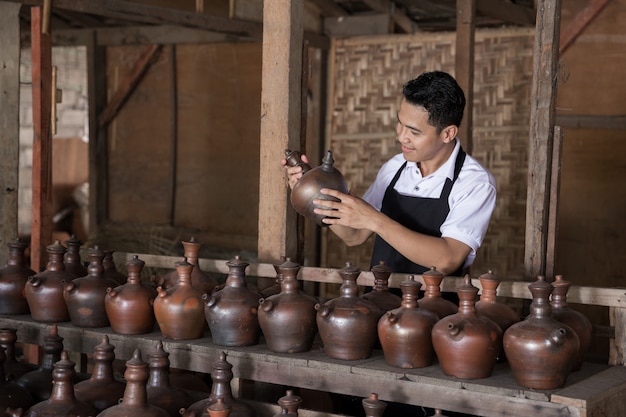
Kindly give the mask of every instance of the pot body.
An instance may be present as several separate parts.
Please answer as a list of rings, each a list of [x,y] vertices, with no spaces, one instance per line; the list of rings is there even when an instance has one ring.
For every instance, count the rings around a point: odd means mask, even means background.
[[[552,316],[552,311],[549,301],[549,297],[552,291],[552,286],[545,281],[543,277],[539,277],[537,281],[529,285],[533,298],[530,308],[531,313],[526,319],[509,327],[505,333],[503,342],[506,355],[512,371],[519,385],[532,389],[555,389],[563,386],[571,370],[579,350],[579,342],[578,337],[574,331],[566,325],[555,320]]]
[[[9,253],[5,267],[0,268],[0,314],[5,315],[16,315],[27,314],[30,312],[28,303],[25,297],[25,287],[29,277],[37,273],[25,265],[25,251],[29,244],[25,242],[17,238],[8,243]]]

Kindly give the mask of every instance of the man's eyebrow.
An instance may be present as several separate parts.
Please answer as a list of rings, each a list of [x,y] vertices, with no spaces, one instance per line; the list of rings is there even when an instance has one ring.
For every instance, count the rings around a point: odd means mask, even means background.
[[[417,132],[421,132],[422,131],[418,128],[413,126],[407,125],[402,122],[399,117],[399,116],[398,112],[396,115],[397,121],[398,123],[407,128],[413,131]]]

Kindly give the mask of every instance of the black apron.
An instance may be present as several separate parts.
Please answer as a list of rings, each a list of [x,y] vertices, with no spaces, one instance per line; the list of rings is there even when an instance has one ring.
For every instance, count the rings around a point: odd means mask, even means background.
[[[448,200],[452,187],[458,176],[465,159],[466,154],[461,147],[456,159],[453,180],[447,178],[439,199],[407,196],[397,193],[394,187],[407,162],[402,165],[387,188],[382,203],[381,212],[402,225],[414,231],[431,236],[441,237],[440,228],[449,214],[450,209]],[[377,235],[375,241],[371,263],[371,267],[379,264],[380,259],[394,272],[416,274],[421,274],[429,270],[431,266],[423,266],[412,262],[397,251],[384,240]],[[462,276],[463,265],[450,276]]]

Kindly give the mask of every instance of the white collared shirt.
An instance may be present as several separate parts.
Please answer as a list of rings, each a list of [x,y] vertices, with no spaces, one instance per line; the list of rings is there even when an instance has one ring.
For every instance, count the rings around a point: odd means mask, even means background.
[[[480,246],[486,233],[496,200],[496,186],[494,177],[472,157],[467,155],[464,163],[457,179],[453,186],[448,200],[450,211],[440,230],[443,237],[448,237],[463,242],[472,249],[464,265],[466,267],[472,264],[476,256],[476,251]],[[455,162],[460,148],[460,143],[457,139],[455,148],[446,162],[433,173],[423,177],[419,168],[415,162],[408,162],[395,185],[394,189],[403,195],[426,198],[439,198],[447,178],[453,179]],[[364,194],[363,199],[380,211],[385,191],[398,170],[405,161],[402,153],[393,157],[381,167],[374,182]]]

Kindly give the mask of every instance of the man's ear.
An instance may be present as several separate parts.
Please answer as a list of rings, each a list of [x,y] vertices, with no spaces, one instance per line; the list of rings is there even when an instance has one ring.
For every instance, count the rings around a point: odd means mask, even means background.
[[[444,143],[448,143],[455,139],[458,133],[458,126],[453,125],[449,125],[443,129],[441,133],[441,137],[444,142]]]

